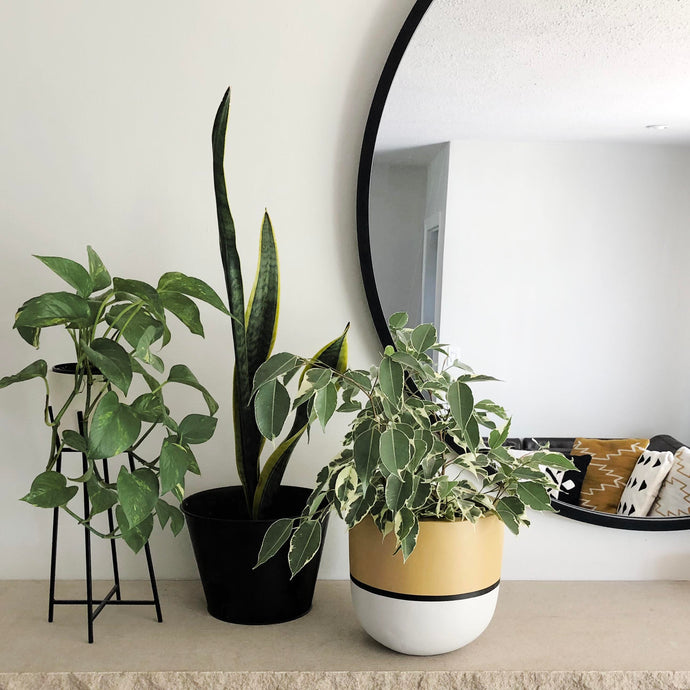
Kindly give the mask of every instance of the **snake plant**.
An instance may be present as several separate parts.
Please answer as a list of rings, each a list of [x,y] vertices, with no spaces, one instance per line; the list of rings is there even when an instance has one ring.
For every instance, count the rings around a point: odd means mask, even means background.
[[[313,413],[312,400],[296,406],[293,424],[285,439],[278,444],[261,468],[261,456],[266,437],[275,438],[271,431],[272,420],[280,417],[284,423],[290,404],[274,406],[273,398],[263,394],[252,401],[253,380],[257,370],[271,355],[277,331],[280,292],[279,265],[275,237],[268,212],[264,213],[260,236],[259,263],[253,286],[246,307],[240,259],[236,244],[236,231],[229,205],[224,169],[225,144],[230,102],[230,89],[227,89],[219,107],[213,124],[212,139],[214,183],[221,255],[231,315],[235,360],[233,383],[233,413],[236,463],[246,502],[248,515],[256,520],[269,513],[292,453],[307,428]],[[339,371],[345,371],[347,356],[346,328],[342,334],[317,352],[312,361],[317,368],[320,364]],[[266,404],[271,404],[271,410],[264,414]]]

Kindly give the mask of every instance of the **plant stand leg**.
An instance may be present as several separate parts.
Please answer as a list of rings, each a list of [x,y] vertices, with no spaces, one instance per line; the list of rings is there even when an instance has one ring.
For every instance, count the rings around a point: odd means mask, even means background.
[[[111,539],[110,544],[111,556],[116,600],[121,601],[122,599],[119,574],[119,570],[116,543],[116,539]],[[107,509],[108,524],[109,530],[112,534],[115,528],[114,518],[112,508]],[[108,458],[103,458],[103,478],[106,483],[110,483],[108,465]]]
[[[162,623],[162,614],[159,597],[155,573],[149,543],[144,544],[144,548],[149,576],[152,591],[153,601],[156,611],[157,621]],[[132,472],[134,471],[135,467],[133,454],[128,452],[129,465]]]
[[[59,507],[53,508],[52,527],[51,552],[50,569],[49,600],[48,622],[53,622],[54,617],[55,597],[56,564],[57,556],[58,523],[59,517]],[[62,455],[61,452],[58,456],[56,464],[56,471],[61,473],[61,467]],[[49,408],[50,415],[52,420],[52,409]]]

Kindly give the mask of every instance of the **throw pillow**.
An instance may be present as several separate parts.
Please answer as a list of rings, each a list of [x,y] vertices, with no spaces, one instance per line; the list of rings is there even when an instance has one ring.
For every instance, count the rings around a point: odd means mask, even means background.
[[[684,446],[676,450],[674,462],[668,474],[650,511],[649,516],[676,517],[690,514],[690,449]]]
[[[638,459],[649,443],[649,439],[598,439],[575,438],[572,451],[573,455],[591,455],[592,458],[584,478],[580,499],[580,505],[593,510],[610,513],[616,513],[625,485],[633,470]]]
[[[617,510],[618,514],[629,516],[646,516],[649,512],[669,471],[674,463],[674,455],[669,451],[655,451],[645,450],[638,460],[629,479],[626,484]]]
[[[563,476],[559,486],[557,497],[560,501],[574,505],[579,505],[582,487],[584,479],[592,458],[590,455],[577,455],[565,454],[575,465],[577,469],[563,472]]]

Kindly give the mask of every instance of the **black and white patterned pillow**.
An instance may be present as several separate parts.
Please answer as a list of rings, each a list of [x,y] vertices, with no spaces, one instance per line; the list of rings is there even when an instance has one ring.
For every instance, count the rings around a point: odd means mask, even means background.
[[[674,455],[669,451],[653,451],[645,450],[638,460],[621,496],[617,511],[619,515],[634,516],[646,516],[652,507],[662,485],[674,462]]]
[[[575,464],[576,469],[567,471],[560,469],[552,468],[541,466],[541,468],[554,482],[557,486],[548,490],[551,497],[567,503],[578,505],[584,476],[591,459],[591,455],[574,456],[567,453],[562,453]]]
[[[586,472],[592,459],[592,455],[573,455],[565,453],[565,455],[572,461],[576,469],[565,471],[559,487],[558,500],[574,505],[579,505],[581,491]]]

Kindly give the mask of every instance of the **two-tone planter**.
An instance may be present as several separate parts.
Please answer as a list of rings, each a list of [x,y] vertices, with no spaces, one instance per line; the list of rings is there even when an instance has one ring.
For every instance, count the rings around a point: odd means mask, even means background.
[[[399,652],[416,655],[429,655],[449,652],[472,642],[486,629],[493,616],[498,596],[501,568],[504,525],[495,515],[482,517],[475,525],[465,521],[452,522],[436,520],[420,520],[420,530],[416,548],[404,564],[401,551],[394,555],[395,539],[391,533],[383,540],[371,517],[366,519],[350,530],[350,565],[352,597],[356,615],[365,631],[383,645]]]

